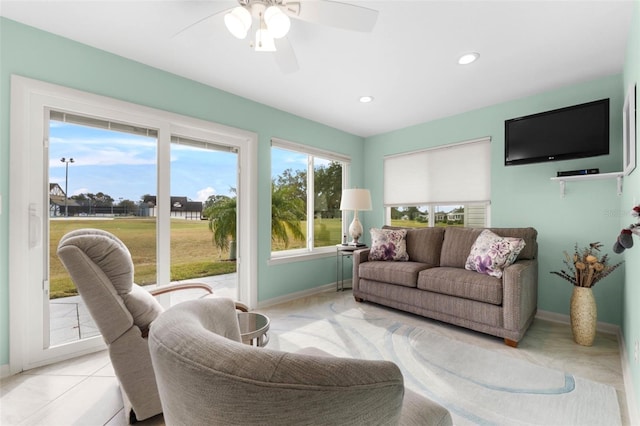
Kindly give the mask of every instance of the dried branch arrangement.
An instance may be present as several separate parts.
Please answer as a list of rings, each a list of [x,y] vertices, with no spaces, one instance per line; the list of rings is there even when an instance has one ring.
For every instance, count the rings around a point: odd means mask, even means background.
[[[609,258],[607,253],[599,258],[598,256],[602,243],[596,242],[580,250],[576,242],[573,256],[570,256],[566,251],[564,252],[565,258],[563,262],[566,268],[560,271],[552,271],[551,273],[559,276],[573,284],[574,286],[591,288],[599,281],[603,279],[620,266],[623,262],[619,262],[613,265],[609,265]]]

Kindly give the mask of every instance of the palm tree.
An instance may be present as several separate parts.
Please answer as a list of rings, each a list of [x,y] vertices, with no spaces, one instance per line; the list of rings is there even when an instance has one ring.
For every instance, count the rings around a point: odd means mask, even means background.
[[[303,200],[295,195],[289,186],[282,186],[276,188],[275,184],[272,184],[272,210],[271,233],[272,241],[282,241],[287,248],[289,244],[289,231],[294,239],[304,240],[305,236],[301,228],[300,218],[305,216],[305,204]]]
[[[300,218],[305,216],[305,209],[304,202],[287,186],[277,188],[272,183],[272,224],[271,235],[273,241],[282,241],[288,247],[290,234],[295,239],[304,240],[305,236],[301,227]],[[233,247],[236,239],[237,213],[236,215],[237,197],[219,196],[210,196],[203,213],[209,220],[209,228],[213,233],[213,242],[216,247],[222,250]],[[235,249],[230,249],[230,260],[235,259]],[[231,189],[234,194],[235,189]]]
[[[224,196],[212,196],[208,207],[206,207],[204,214],[209,220],[209,228],[213,233],[213,242],[215,246],[221,250],[226,250],[231,244],[235,242],[236,234],[236,211],[237,201],[236,196],[232,197]],[[230,250],[230,260],[235,259],[235,250]]]

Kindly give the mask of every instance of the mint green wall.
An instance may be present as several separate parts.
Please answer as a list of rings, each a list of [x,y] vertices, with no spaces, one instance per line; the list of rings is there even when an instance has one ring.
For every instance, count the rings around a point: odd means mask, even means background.
[[[488,136],[492,136],[492,226],[534,226],[539,230],[540,260],[540,309],[567,314],[571,287],[548,272],[561,268],[562,250],[571,250],[575,241],[581,245],[602,240],[608,252],[620,229],[631,222],[627,213],[634,201],[640,204],[640,171],[624,179],[624,193],[622,197],[615,195],[615,180],[568,183],[566,199],[560,197],[558,184],[548,180],[556,171],[587,167],[599,167],[603,173],[621,169],[621,115],[624,87],[631,82],[640,80],[640,9],[636,3],[624,74],[596,80],[369,138],[363,142],[360,138],[143,65],[126,59],[0,18],[0,193],[2,197],[0,220],[0,365],[8,363],[9,353],[8,213],[9,205],[9,138],[10,74],[17,74],[82,90],[253,131],[259,134],[259,233],[258,250],[259,300],[264,300],[335,281],[335,258],[267,267],[270,250],[269,167],[269,137],[276,136],[351,155],[353,159],[352,178],[355,184],[371,187],[374,207],[382,205],[382,159],[384,155]],[[596,99],[610,96],[612,103],[611,155],[590,159],[511,167],[503,167],[503,123],[505,119]],[[640,338],[640,284],[640,253],[640,248],[625,252],[626,267],[614,273],[595,288],[600,321],[622,325],[629,357],[633,358],[633,342]],[[365,227],[382,225],[384,218],[382,208],[361,215]],[[640,396],[640,367],[629,359],[638,398]]]
[[[549,273],[562,267],[563,250],[572,251],[576,242],[581,246],[597,241],[604,242],[606,252],[611,252],[611,247],[620,230],[620,198],[616,193],[616,180],[567,183],[566,198],[561,198],[558,183],[550,181],[557,171],[597,167],[603,172],[620,171],[622,166],[621,135],[622,122],[621,113],[623,99],[621,75],[616,75],[497,105],[369,138],[365,142],[365,181],[372,191],[372,201],[375,206],[382,206],[383,186],[382,175],[383,159],[385,155],[421,149],[488,136],[492,138],[491,159],[491,225],[497,227],[511,227],[532,226],[538,230],[539,255],[539,309],[567,315],[572,285]],[[504,166],[504,120],[520,116],[594,100],[611,98],[610,155],[586,159],[517,166]],[[594,288],[600,321],[616,324],[622,324],[622,294],[623,270],[617,270]],[[384,211],[379,209],[364,216],[368,226],[378,226],[384,223]],[[623,260],[620,255],[612,255],[613,260]]]
[[[624,255],[626,264],[622,311],[623,311],[623,321],[622,326],[630,369],[634,385],[636,401],[636,407],[640,407],[640,365],[634,359],[634,343],[640,341],[640,238],[634,238],[636,247],[626,251]],[[624,71],[624,90],[631,84],[640,84],[640,2],[636,1],[633,14],[631,31],[628,39],[627,52]],[[628,214],[634,204],[640,204],[640,162],[634,172],[626,178],[621,208],[624,215],[619,228],[623,228],[634,222],[633,218]],[[640,148],[640,140],[636,140],[637,149]],[[636,120],[640,119],[640,115],[636,113]],[[640,138],[640,134],[636,133],[636,138]],[[637,122],[636,126],[640,127]]]
[[[0,17],[0,193],[2,197],[2,213],[0,217],[0,365],[9,363],[9,292],[8,273],[9,145],[10,75],[16,74],[110,97],[256,132],[259,136],[258,147],[258,191],[259,195],[258,222],[258,300],[264,300],[308,289],[335,281],[335,257],[274,267],[266,265],[270,254],[270,138],[274,136],[349,155],[353,158],[352,169],[352,183],[361,186],[363,139],[328,127],[132,61],[5,19]]]

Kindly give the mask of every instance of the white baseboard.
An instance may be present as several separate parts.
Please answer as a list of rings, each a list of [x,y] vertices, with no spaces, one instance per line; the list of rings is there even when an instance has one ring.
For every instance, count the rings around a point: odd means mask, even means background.
[[[622,333],[621,329],[619,327],[618,335],[619,349],[625,390],[625,394],[628,408],[629,419],[631,425],[636,425],[640,424],[640,417],[638,413],[638,408],[636,405],[635,391],[630,369],[629,362],[630,359]]]
[[[310,296],[316,294],[332,291],[336,291],[337,287],[336,283],[325,284],[325,285],[306,290],[301,291],[289,294],[279,297],[269,299],[258,303],[258,308],[262,308],[272,306],[274,305],[291,301],[304,297]],[[351,288],[351,280],[344,280],[344,286]]]
[[[538,318],[545,320],[566,324],[570,324],[570,319],[569,315],[546,311],[542,310],[538,310],[536,316]],[[597,331],[603,332],[609,334],[620,335],[620,328],[618,325],[609,323],[601,322],[597,322]]]
[[[0,365],[0,378],[3,379],[10,376],[11,375],[10,372],[9,364],[2,364],[4,365]]]

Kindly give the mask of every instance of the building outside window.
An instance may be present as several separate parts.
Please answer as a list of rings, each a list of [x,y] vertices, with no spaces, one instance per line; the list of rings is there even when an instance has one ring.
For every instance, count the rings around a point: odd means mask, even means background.
[[[393,226],[418,228],[432,226],[452,226],[475,227],[487,227],[488,204],[478,203],[476,204],[442,205],[400,206],[388,208],[389,219],[387,223]]]

